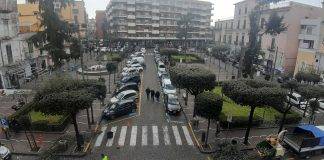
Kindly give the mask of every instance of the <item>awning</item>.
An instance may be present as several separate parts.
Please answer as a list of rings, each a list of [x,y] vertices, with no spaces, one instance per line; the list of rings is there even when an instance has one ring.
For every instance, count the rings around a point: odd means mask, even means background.
[[[319,138],[320,139],[319,146],[324,146],[324,126],[307,125],[303,125],[296,127],[294,131],[294,133],[311,133],[315,138]]]

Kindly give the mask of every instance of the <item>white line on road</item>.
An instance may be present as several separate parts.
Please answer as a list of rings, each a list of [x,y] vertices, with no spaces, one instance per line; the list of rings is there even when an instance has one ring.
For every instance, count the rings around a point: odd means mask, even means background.
[[[117,127],[115,126],[113,127],[112,127],[110,131],[113,132],[113,136],[110,140],[109,138],[106,144],[107,148],[108,147],[112,146],[115,136],[117,129]]]
[[[181,137],[180,136],[177,126],[172,126],[172,127],[174,134],[177,146],[178,145],[182,145]]]
[[[142,146],[146,146],[147,144],[147,134],[148,136],[147,130],[147,126],[142,126]]]
[[[137,126],[132,126],[131,135],[130,142],[130,146],[135,146],[136,145],[137,131]]]
[[[152,126],[153,138],[153,145],[159,145],[158,129],[158,127],[156,126]]]
[[[193,142],[191,138],[188,130],[186,126],[182,126],[183,131],[185,136],[186,142],[187,140],[188,145],[193,145]]]
[[[164,139],[165,145],[170,145],[170,139],[168,131],[168,127],[166,126],[164,126],[163,129]]]
[[[98,137],[97,138],[95,143],[95,147],[99,147],[101,145],[105,132],[107,128],[108,127],[102,127],[101,130],[102,131]]]
[[[126,137],[127,130],[127,126],[122,126],[122,127],[119,140],[118,143],[119,146],[124,146],[125,141]]]

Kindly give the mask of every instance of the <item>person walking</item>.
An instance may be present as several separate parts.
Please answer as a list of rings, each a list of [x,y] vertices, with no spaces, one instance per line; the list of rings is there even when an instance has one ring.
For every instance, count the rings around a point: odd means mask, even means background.
[[[150,91],[152,101],[154,101],[155,93],[154,89],[153,91],[152,89],[151,92]]]
[[[147,99],[148,101],[150,97],[150,93],[151,91],[149,87],[147,89],[146,87],[145,93],[146,91]]]
[[[158,103],[160,100],[160,92],[158,91],[155,92],[155,97]]]

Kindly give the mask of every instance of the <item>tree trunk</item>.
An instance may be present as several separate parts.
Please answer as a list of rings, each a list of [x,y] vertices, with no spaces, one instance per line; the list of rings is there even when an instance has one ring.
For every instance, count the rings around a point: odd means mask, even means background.
[[[222,60],[218,59],[219,63],[218,65],[219,69],[219,74],[221,70],[221,61]]]
[[[91,129],[91,125],[89,112],[89,108],[86,109],[87,117],[88,125],[89,131]]]
[[[90,109],[91,113],[91,123],[94,124],[94,117],[93,110],[93,106],[92,104]]]
[[[30,140],[27,134],[26,128],[24,129],[25,135],[26,137],[29,145],[31,149],[32,151],[33,149],[33,148],[31,144]]]
[[[206,135],[205,143],[205,147],[207,147],[208,141],[209,132],[210,124],[210,118],[208,118],[208,123]]]
[[[196,108],[194,104],[193,116],[195,119],[196,115]],[[194,102],[196,100],[196,96],[198,95],[194,95]]]
[[[73,122],[75,133],[77,145],[77,149],[75,150],[80,151],[81,148],[80,135],[78,128],[78,125],[76,119],[76,114],[72,114],[72,116],[71,114]]]
[[[283,115],[280,125],[278,133],[280,133],[282,131],[286,117],[287,114],[289,110],[288,110],[284,112]]]
[[[111,74],[109,72],[108,79],[108,93],[111,93],[110,88],[110,78]]]
[[[114,73],[114,78],[113,76],[114,80],[114,85],[116,82],[116,75],[115,77],[116,73],[115,71]]]
[[[248,145],[248,140],[250,132],[250,130],[252,126],[253,121],[253,117],[254,111],[256,107],[252,106],[251,107],[249,118],[248,125],[245,135],[244,142],[245,145]]]

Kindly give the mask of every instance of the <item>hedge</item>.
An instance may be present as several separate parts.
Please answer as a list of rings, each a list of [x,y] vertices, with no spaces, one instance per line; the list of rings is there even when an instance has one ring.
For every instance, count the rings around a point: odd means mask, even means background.
[[[283,124],[297,124],[302,120],[302,116],[295,112],[291,111],[290,113],[286,115],[285,123]],[[277,124],[280,124],[283,115],[279,115],[281,116],[276,116],[275,119]]]
[[[59,132],[64,131],[64,130],[69,122],[70,121],[70,117],[66,115],[67,116],[63,116],[65,117],[61,119],[59,123],[55,124],[49,124],[48,121],[43,120],[32,122],[31,127],[32,125],[31,129],[34,131],[38,131],[55,132]]]
[[[232,118],[232,122],[230,124],[230,128],[242,128],[247,127],[248,123],[248,115],[246,116],[233,116]],[[226,128],[228,127],[227,116],[223,113],[221,113],[220,117],[220,121],[222,128]],[[256,115],[254,115],[252,124],[253,126],[257,126],[261,125],[262,121],[262,117],[260,117]]]

